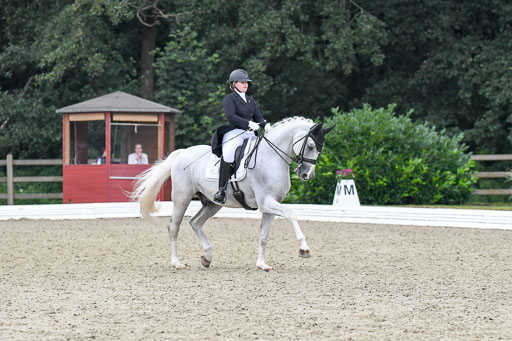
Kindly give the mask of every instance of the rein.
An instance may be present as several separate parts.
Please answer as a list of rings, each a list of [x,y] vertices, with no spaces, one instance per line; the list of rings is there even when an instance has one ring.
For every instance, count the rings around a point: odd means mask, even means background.
[[[316,126],[315,124],[308,132],[308,133],[293,143],[292,148],[293,151],[293,146],[302,140],[304,140],[298,155],[292,156],[289,155],[284,151],[263,135],[259,137],[257,142],[254,148],[248,155],[244,163],[244,167],[252,170],[256,165],[257,153],[259,144],[263,138],[274,152],[291,168],[294,161],[297,165],[293,170],[295,172],[301,167],[303,163],[317,164],[317,160],[313,159],[305,158],[304,155],[307,142],[307,139],[310,138],[314,141],[318,151],[321,151],[323,148],[323,143],[321,143],[313,136],[312,131]],[[249,163],[254,153],[255,161],[253,166],[249,168]],[[290,161],[287,160],[282,156],[286,156]]]
[[[291,168],[294,161],[297,165],[293,170],[295,172],[305,163],[316,164],[317,160],[304,157],[305,150],[308,138],[310,138],[314,141],[318,151],[321,152],[323,148],[323,143],[321,143],[316,139],[312,133],[312,131],[316,126],[315,124],[308,132],[308,133],[293,143],[292,150],[295,145],[302,140],[304,140],[298,155],[290,156],[262,134],[259,136],[255,146],[248,155],[244,163],[244,167],[251,170],[255,168],[260,141],[264,139],[274,152]],[[183,170],[185,170],[194,163],[209,153],[211,151],[207,151],[184,167]],[[246,130],[217,146],[217,148],[221,147],[225,143],[230,141],[246,132]],[[252,159],[254,154],[254,166],[249,167],[250,160]],[[286,160],[283,155],[290,159],[290,161]]]
[[[248,130],[246,130],[227,140],[216,146],[215,149],[222,147],[223,144],[228,142],[232,140],[245,133]],[[186,166],[182,169],[185,170],[194,163],[212,151],[209,150],[191,162]]]

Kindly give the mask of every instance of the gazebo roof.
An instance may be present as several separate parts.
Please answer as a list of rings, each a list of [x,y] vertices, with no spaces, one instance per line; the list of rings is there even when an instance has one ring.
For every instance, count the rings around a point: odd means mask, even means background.
[[[182,111],[169,107],[120,91],[117,91],[112,93],[62,108],[56,110],[57,113],[86,113],[109,112],[123,112],[166,113],[182,114]]]

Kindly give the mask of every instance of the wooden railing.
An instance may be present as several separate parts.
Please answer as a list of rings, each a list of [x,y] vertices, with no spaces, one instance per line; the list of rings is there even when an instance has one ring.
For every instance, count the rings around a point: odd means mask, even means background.
[[[7,182],[7,194],[0,194],[0,199],[7,199],[7,205],[14,205],[14,199],[62,199],[62,193],[28,193],[24,194],[20,193],[14,193],[14,182],[62,182],[62,176],[29,176],[17,177],[13,176],[13,166],[39,166],[58,165],[62,165],[62,160],[54,159],[56,160],[13,160],[12,154],[8,154],[6,160],[0,160],[0,166],[6,166],[7,170],[7,177],[0,177],[0,182]]]
[[[512,154],[497,154],[493,155],[472,155],[471,159],[475,161],[512,161]],[[479,195],[512,195],[512,189],[476,189],[472,194]],[[476,175],[477,178],[507,178],[511,176],[511,172],[501,171],[495,171],[491,172],[478,172]]]

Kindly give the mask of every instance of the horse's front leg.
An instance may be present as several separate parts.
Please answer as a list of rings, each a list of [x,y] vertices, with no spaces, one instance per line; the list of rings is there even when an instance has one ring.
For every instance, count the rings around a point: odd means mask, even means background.
[[[270,226],[275,216],[276,215],[264,213],[262,216],[261,226],[260,239],[258,254],[258,258],[256,264],[258,268],[267,272],[272,271],[272,267],[266,264],[265,260],[266,246],[268,241]]]
[[[287,219],[291,223],[295,233],[296,237],[299,242],[299,256],[305,258],[309,258],[311,255],[309,247],[307,243],[304,235],[301,230],[296,217],[292,210],[289,209],[271,197],[267,196],[264,201],[260,208],[260,210],[264,213],[282,216]]]

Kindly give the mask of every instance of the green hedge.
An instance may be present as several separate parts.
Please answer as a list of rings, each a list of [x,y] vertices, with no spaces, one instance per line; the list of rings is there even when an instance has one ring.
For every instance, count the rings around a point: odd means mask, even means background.
[[[325,121],[324,126],[337,125],[326,139],[326,145],[317,163],[315,178],[307,182],[300,181],[297,176],[292,175],[292,188],[286,200],[293,203],[306,203],[331,204],[336,186],[336,170],[348,168],[353,170],[361,204],[438,204],[463,203],[471,193],[476,179],[472,176],[474,164],[461,141],[462,135],[448,137],[444,131],[438,132],[431,126],[412,122],[408,114],[404,116],[394,115],[394,104],[385,108],[373,109],[367,104],[361,109],[355,109],[343,115],[337,108],[332,109],[333,116]]]

